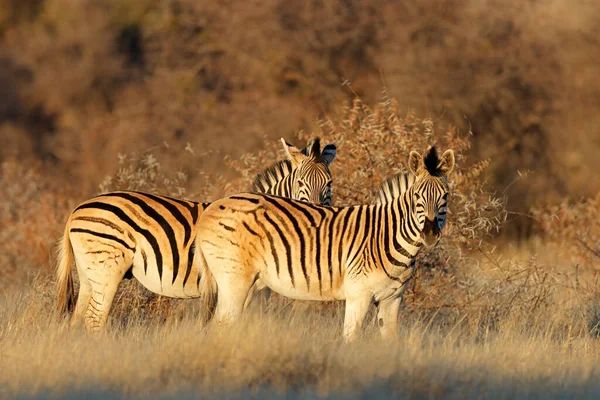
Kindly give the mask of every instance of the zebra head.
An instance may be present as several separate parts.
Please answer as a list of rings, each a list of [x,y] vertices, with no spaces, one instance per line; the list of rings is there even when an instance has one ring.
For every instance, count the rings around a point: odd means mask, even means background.
[[[446,221],[447,199],[449,191],[448,176],[454,168],[455,160],[453,151],[448,149],[439,158],[435,147],[430,147],[423,157],[417,151],[412,151],[409,156],[409,168],[416,177],[415,183],[411,186],[413,207],[412,206],[414,220],[423,243],[429,246],[434,245],[439,239]]]
[[[331,205],[331,189],[332,177],[329,166],[333,161],[337,152],[335,144],[329,144],[321,150],[320,145],[320,139],[316,138],[309,143],[305,149],[301,150],[288,143],[283,138],[281,139],[287,157],[292,165],[292,171],[289,176],[291,191],[291,198],[302,201],[324,205]]]

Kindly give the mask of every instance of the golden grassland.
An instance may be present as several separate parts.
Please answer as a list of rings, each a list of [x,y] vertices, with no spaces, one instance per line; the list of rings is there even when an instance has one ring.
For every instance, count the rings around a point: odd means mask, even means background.
[[[363,340],[349,345],[341,342],[342,307],[306,307],[306,303],[274,302],[271,308],[260,312],[256,309],[230,329],[202,325],[196,317],[198,312],[193,300],[182,301],[185,305],[161,317],[160,313],[130,316],[131,308],[118,305],[111,319],[111,327],[100,336],[92,337],[81,331],[72,331],[54,319],[53,297],[41,290],[45,282],[37,281],[38,287],[3,297],[0,303],[0,396],[28,398],[81,397],[104,398],[194,398],[198,396],[241,398],[251,397],[282,398],[366,398],[374,396],[420,398],[483,398],[498,399],[519,397],[553,399],[576,398],[596,398],[600,390],[600,343],[588,317],[589,309],[566,298],[553,300],[553,304],[535,311],[530,307],[509,307],[508,312],[499,314],[474,306],[451,315],[440,308],[432,312],[403,307],[398,340],[379,341],[373,319],[367,323]]]
[[[596,398],[600,392],[600,353],[597,281],[592,271],[569,272],[568,259],[554,248],[544,247],[537,249],[543,256],[532,258],[532,250],[504,251],[508,259],[466,255],[463,276],[472,280],[438,286],[426,277],[440,279],[445,273],[435,269],[420,273],[416,280],[432,291],[427,295],[412,289],[401,309],[398,340],[380,341],[372,313],[367,319],[362,340],[351,345],[341,342],[343,302],[331,303],[291,301],[273,294],[267,304],[256,301],[243,320],[228,329],[201,322],[198,300],[170,300],[151,295],[133,280],[122,283],[106,332],[94,337],[81,330],[71,330],[54,315],[53,278],[35,277],[27,288],[0,297],[0,396],[27,398],[193,398],[202,397],[237,398],[362,398],[395,396],[405,398],[542,398],[547,399]]]

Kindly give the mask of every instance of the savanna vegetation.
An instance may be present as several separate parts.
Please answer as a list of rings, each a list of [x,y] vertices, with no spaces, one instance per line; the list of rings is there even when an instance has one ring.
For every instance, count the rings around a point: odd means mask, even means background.
[[[382,0],[321,2],[277,1],[216,2],[184,0],[0,0],[0,239],[0,397],[43,398],[192,398],[203,396],[238,398],[368,398],[376,396],[422,398],[596,398],[600,391],[599,360],[600,181],[594,175],[600,165],[599,105],[600,9],[593,2],[558,0],[415,1],[405,2]],[[338,156],[332,165],[334,205],[371,203],[381,181],[405,169],[409,150],[423,150],[431,144],[456,150],[457,167],[451,178],[450,212],[442,241],[434,249],[419,256],[417,277],[403,299],[399,337],[394,343],[380,341],[372,317],[359,344],[345,345],[340,340],[344,304],[295,302],[273,294],[267,303],[257,303],[240,324],[229,330],[201,323],[198,301],[167,299],[148,292],[134,280],[124,281],[116,297],[108,330],[97,338],[69,329],[54,313],[54,248],[72,207],[96,193],[117,189],[134,189],[204,201],[249,189],[253,175],[282,156],[279,136],[299,146],[315,135],[338,146]]]

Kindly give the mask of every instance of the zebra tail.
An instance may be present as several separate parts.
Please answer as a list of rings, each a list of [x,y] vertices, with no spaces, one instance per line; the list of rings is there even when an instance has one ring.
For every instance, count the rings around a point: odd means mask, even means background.
[[[201,275],[200,284],[200,289],[201,303],[204,321],[207,322],[211,320],[214,314],[216,307],[218,294],[217,289],[217,285],[213,275],[205,259],[201,250],[197,248],[200,262],[200,271]]]
[[[58,245],[58,262],[56,270],[57,285],[56,289],[57,297],[57,312],[59,316],[66,314],[71,314],[75,305],[75,292],[71,268],[74,262],[74,258],[72,246],[70,241],[68,228],[66,228],[62,239]]]

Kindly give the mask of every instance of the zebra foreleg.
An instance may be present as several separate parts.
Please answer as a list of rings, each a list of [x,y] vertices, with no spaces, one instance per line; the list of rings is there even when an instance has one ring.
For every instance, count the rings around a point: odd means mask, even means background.
[[[361,327],[367,312],[372,301],[372,297],[370,296],[364,296],[346,299],[345,314],[343,334],[345,342],[349,343],[355,341],[359,335]]]
[[[253,304],[255,305],[251,307],[258,307],[261,315],[264,307],[265,309],[270,295],[270,290],[266,288],[266,285],[260,280],[262,279],[257,279],[250,289],[244,305],[243,310],[245,311]]]
[[[217,305],[215,313],[215,318],[218,324],[230,324],[237,320],[247,305],[248,304],[251,290],[254,286],[254,279],[239,275],[231,274],[224,274],[219,277],[215,276],[218,288],[218,296]]]
[[[382,338],[387,339],[391,339],[397,337],[398,317],[399,307],[401,302],[401,298],[395,298],[397,297],[384,300],[379,303],[377,315],[377,323],[379,327]]]

